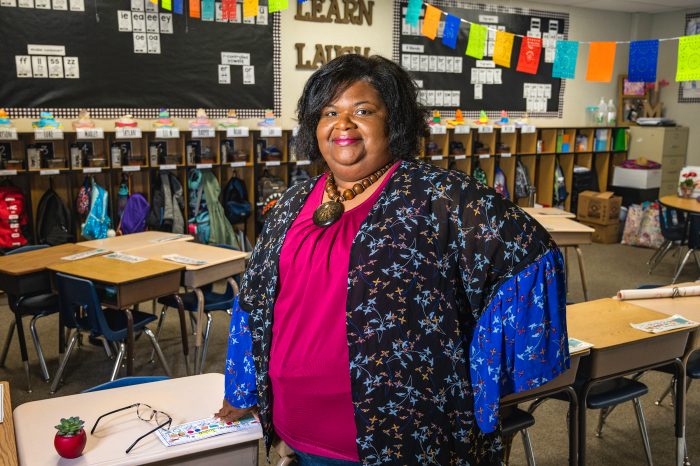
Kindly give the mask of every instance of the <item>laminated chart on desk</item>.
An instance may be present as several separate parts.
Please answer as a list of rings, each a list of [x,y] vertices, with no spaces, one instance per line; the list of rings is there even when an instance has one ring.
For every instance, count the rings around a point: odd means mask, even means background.
[[[226,421],[213,417],[211,418],[188,422],[174,427],[166,431],[162,430],[155,431],[157,436],[166,447],[174,446],[193,442],[225,434],[237,432],[244,432],[261,431],[260,423],[253,417],[244,418],[237,421]]]
[[[404,22],[408,1],[402,0],[394,8],[394,41],[393,58],[414,77],[420,89],[419,96],[425,105],[449,115],[456,107],[466,112],[464,117],[477,118],[480,110],[485,110],[491,118],[499,117],[502,110],[508,111],[511,117],[521,117],[525,112],[534,117],[562,117],[565,80],[551,77],[557,40],[568,40],[569,14],[508,6],[475,4],[464,0],[433,0],[429,3],[445,13],[489,28],[483,50],[483,59],[479,60],[466,55],[470,25],[461,21],[455,49],[442,43],[446,14],[441,16],[436,39],[432,40],[420,34],[425,8],[424,4],[417,27]],[[542,56],[536,75],[515,70],[522,38],[514,37],[510,68],[495,65],[494,58],[497,30],[542,39]]]

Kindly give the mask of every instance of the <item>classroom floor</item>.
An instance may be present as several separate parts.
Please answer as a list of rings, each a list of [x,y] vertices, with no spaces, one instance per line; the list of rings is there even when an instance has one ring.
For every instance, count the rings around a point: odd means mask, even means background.
[[[648,275],[646,262],[653,251],[620,245],[593,245],[583,246],[590,300],[612,296],[621,288],[634,288],[643,284],[664,284],[671,281],[676,259],[669,255],[656,269],[654,275]],[[588,412],[588,465],[638,465],[646,464],[641,440],[631,402],[616,409],[607,420],[603,438],[594,438],[594,430],[597,420],[597,412]],[[669,375],[651,372],[640,379],[649,386],[650,393],[642,399],[655,465],[673,465],[675,448],[673,433],[673,411],[668,397],[660,408],[653,403],[665,389],[669,381]],[[536,424],[530,431],[536,460],[539,465],[565,465],[567,460],[566,404],[550,399],[536,411]],[[73,394],[108,380],[112,362],[107,360],[102,349],[91,345],[85,341],[79,352],[74,354],[65,373],[65,384],[61,386],[56,396]],[[41,381],[39,367],[28,330],[28,318],[25,325],[30,357],[33,391],[30,395],[25,391],[25,381],[16,336],[11,346],[5,368],[0,368],[0,379],[11,382],[12,398],[15,407],[22,403],[49,397],[49,385]],[[160,339],[162,348],[176,376],[186,375],[180,343],[177,311],[170,310]],[[687,435],[690,458],[700,465],[700,382],[694,382],[688,393]],[[222,371],[226,352],[227,319],[222,313],[215,315],[205,372]],[[50,373],[54,373],[58,365],[56,350],[57,342],[57,316],[51,316],[38,321],[37,325]],[[160,365],[147,363],[151,347],[144,337],[136,341],[135,356],[135,375],[162,375]],[[578,302],[582,300],[581,286],[573,252],[569,257],[572,261],[569,282],[569,301]],[[12,317],[3,295],[0,301],[0,338],[4,340],[6,329]],[[518,436],[514,443],[510,464],[516,465],[526,464],[521,441]],[[692,262],[685,269],[679,281],[691,281],[700,277],[700,272]],[[265,456],[261,445],[261,464],[265,464]],[[274,453],[270,458],[275,464]],[[151,310],[148,304],[143,310]]]

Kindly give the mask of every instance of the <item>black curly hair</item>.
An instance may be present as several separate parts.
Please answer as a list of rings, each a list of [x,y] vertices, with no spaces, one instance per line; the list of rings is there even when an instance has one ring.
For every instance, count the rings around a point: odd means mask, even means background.
[[[427,113],[423,106],[417,102],[417,89],[413,80],[403,68],[392,61],[377,55],[367,57],[356,54],[347,54],[334,59],[313,73],[305,85],[303,93],[298,102],[297,115],[299,128],[294,143],[297,154],[306,154],[312,161],[322,158],[317,141],[316,132],[322,109],[354,83],[361,80],[366,81],[374,87],[382,98],[387,108],[387,131],[392,157],[400,159],[412,159],[418,155],[420,138],[426,129],[426,121]]]

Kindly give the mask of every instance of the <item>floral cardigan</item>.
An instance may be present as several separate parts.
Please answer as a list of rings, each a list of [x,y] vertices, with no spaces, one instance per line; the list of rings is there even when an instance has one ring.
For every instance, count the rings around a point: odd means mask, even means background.
[[[540,386],[568,368],[569,358],[566,330],[564,269],[561,254],[545,230],[516,206],[464,174],[413,161],[402,161],[360,228],[352,247],[348,275],[347,338],[359,457],[365,465],[396,464],[478,465],[499,463],[503,455],[498,412],[500,397]],[[273,435],[271,389],[268,375],[274,304],[279,284],[278,260],[285,237],[317,179],[295,185],[286,192],[270,214],[252,256],[241,286],[240,307],[232,318],[226,373],[226,398],[233,406],[246,407],[257,403],[268,449]]]

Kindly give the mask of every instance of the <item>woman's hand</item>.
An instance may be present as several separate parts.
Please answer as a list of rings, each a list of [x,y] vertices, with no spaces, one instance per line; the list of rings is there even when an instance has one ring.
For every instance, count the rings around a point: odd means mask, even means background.
[[[252,406],[248,408],[237,408],[233,406],[224,398],[221,409],[214,415],[222,420],[227,421],[235,421],[249,414],[255,415],[257,412],[257,405]]]

